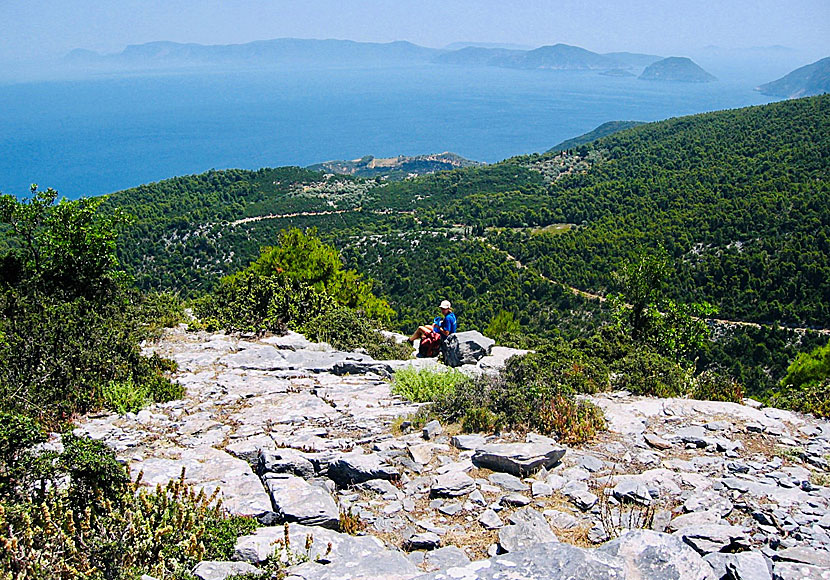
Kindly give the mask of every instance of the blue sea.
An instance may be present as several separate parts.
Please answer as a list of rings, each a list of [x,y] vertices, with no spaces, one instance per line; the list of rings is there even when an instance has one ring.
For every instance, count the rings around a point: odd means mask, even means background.
[[[369,154],[381,157],[451,151],[474,160],[493,162],[515,155],[541,151],[611,120],[659,120],[676,116],[764,103],[773,100],[753,91],[757,79],[725,78],[710,84],[668,84],[605,76],[592,72],[529,71],[483,67],[469,68],[421,64],[383,68],[345,69],[290,69],[212,73],[199,72],[111,76],[65,81],[0,84],[0,192],[25,196],[31,183],[54,188],[69,198],[107,193],[175,176],[223,168],[255,168],[288,165],[303,166],[331,159],[355,159]]]

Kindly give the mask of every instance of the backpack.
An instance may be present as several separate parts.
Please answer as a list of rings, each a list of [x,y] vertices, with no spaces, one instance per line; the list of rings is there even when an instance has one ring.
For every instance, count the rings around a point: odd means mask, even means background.
[[[437,333],[433,332],[423,336],[420,341],[419,348],[419,356],[423,358],[432,358],[438,356],[441,346],[442,341],[440,335]]]

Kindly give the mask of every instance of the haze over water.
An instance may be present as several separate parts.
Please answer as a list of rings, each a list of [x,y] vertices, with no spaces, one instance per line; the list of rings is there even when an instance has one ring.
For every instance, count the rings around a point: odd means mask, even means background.
[[[255,169],[266,166],[306,165],[326,160],[450,151],[475,160],[493,162],[518,154],[541,151],[611,120],[657,120],[675,116],[762,103],[772,100],[753,91],[756,80],[727,78],[709,84],[659,83],[604,76],[596,72],[528,71],[489,67],[471,68],[420,64],[382,68],[344,69],[291,69],[222,73],[161,73],[149,76],[114,76],[83,80],[0,85],[0,192],[26,195],[30,183],[53,188],[69,198],[102,194],[169,177],[231,167]]]

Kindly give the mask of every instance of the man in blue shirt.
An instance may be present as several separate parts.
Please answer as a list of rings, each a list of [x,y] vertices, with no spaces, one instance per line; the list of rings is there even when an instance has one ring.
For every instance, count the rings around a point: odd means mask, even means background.
[[[420,326],[410,338],[408,339],[410,343],[429,335],[433,335],[442,341],[448,336],[456,332],[457,326],[457,321],[456,316],[452,310],[451,303],[447,300],[443,300],[440,305],[440,308],[443,318],[436,317],[432,326]]]

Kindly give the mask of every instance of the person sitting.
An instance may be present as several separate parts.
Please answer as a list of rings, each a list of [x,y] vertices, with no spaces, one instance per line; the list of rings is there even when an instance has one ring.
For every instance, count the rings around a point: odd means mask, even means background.
[[[457,319],[448,300],[443,300],[439,307],[444,318],[436,317],[432,326],[420,326],[408,340],[411,344],[416,340],[421,340],[419,351],[423,356],[437,356],[442,342],[451,334],[455,333],[457,328]]]

